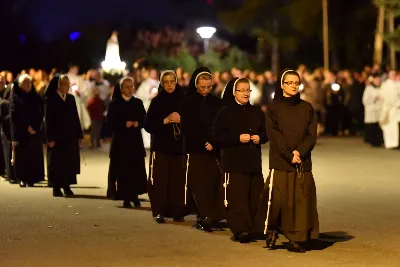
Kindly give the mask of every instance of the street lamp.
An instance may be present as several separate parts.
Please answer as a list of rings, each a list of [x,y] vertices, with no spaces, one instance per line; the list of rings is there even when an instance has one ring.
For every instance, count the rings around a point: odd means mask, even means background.
[[[204,42],[204,49],[205,53],[208,51],[209,47],[209,40],[216,32],[216,28],[212,27],[200,27],[196,30],[199,35],[200,35]]]

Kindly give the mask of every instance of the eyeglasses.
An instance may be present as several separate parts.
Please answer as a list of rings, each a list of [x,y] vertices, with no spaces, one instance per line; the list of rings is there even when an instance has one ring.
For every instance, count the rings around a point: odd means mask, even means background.
[[[234,90],[241,93],[250,93],[253,91],[251,90]]]
[[[288,85],[289,86],[293,86],[294,84],[295,87],[299,87],[300,85],[300,83],[298,82],[283,82],[283,83]]]

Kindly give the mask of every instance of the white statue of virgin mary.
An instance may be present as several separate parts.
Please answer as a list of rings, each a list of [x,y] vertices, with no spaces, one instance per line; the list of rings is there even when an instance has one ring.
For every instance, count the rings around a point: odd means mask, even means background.
[[[102,68],[107,72],[113,70],[118,71],[122,71],[126,68],[126,63],[121,61],[119,51],[118,35],[119,34],[115,31],[114,30],[110,38],[107,43],[105,61],[102,62]]]

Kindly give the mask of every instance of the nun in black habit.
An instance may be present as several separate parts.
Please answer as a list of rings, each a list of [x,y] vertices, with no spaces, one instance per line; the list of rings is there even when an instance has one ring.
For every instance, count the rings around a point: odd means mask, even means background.
[[[287,250],[304,254],[305,250],[302,242],[319,237],[319,225],[317,209],[316,189],[312,171],[311,153],[316,143],[317,137],[317,117],[311,104],[300,99],[299,87],[301,83],[299,74],[292,70],[285,70],[280,76],[276,88],[274,100],[267,112],[267,132],[270,144],[269,157],[269,166],[270,170],[260,202],[259,213],[265,221],[264,233],[268,233],[267,238],[267,247],[274,248],[278,233],[282,234],[290,241]]]
[[[145,130],[151,134],[151,147],[150,170],[148,182],[148,191],[154,218],[156,216],[156,222],[161,223],[165,223],[165,217],[171,217],[176,221],[182,221],[185,214],[184,191],[185,182],[186,160],[183,150],[183,141],[180,132],[180,118],[179,111],[184,97],[184,93],[177,81],[177,77],[174,71],[170,70],[163,72],[160,77],[160,82],[158,95],[152,100],[148,110],[144,126]]]
[[[45,126],[47,142],[48,142],[47,149],[48,181],[53,187],[53,196],[58,197],[62,196],[61,187],[68,198],[74,195],[69,185],[77,184],[77,175],[80,174],[80,145],[83,139],[83,135],[76,105],[75,98],[68,92],[70,88],[70,79],[65,75],[60,75],[56,74],[47,87],[45,95]]]
[[[10,106],[11,134],[12,139],[13,159],[13,163],[16,177],[22,187],[28,186],[33,187],[35,182],[44,181],[44,163],[42,141],[40,131],[43,120],[43,103],[32,84],[32,79],[27,73],[19,76],[14,83]]]
[[[18,183],[16,177],[15,179],[15,174],[14,167],[11,162],[12,156],[11,128],[10,124],[10,102],[11,96],[13,89],[13,82],[7,87],[0,105],[1,112],[0,110],[1,135],[1,139],[4,156],[4,162],[6,170],[7,180],[8,178],[9,183],[14,184]]]
[[[225,88],[223,98],[225,107],[220,110],[215,120],[213,130],[214,139],[221,149],[221,167],[225,177],[224,187],[225,195],[224,203],[227,210],[227,221],[230,229],[234,235],[231,240],[243,243],[251,242],[253,236],[256,232],[256,218],[257,210],[260,198],[264,185],[264,180],[262,172],[262,162],[261,145],[268,142],[265,123],[265,115],[259,107],[254,106],[249,103],[250,93],[250,82],[244,78],[234,78],[229,82]]]
[[[212,126],[216,115],[222,107],[222,103],[221,99],[211,94],[212,86],[212,77],[211,72],[208,68],[201,67],[194,72],[191,79],[186,98],[183,102],[180,114],[181,116],[181,130],[184,140],[184,148],[187,155],[187,162],[185,194],[185,205],[188,201],[187,190],[192,194],[198,213],[196,228],[207,231],[211,231],[211,223],[214,221],[220,221],[224,216],[223,202],[220,196],[222,175],[220,170],[218,161],[219,151],[212,135]]]
[[[134,82],[131,77],[122,78],[119,84],[115,88],[113,94],[113,98],[109,106],[107,117],[107,124],[112,133],[112,140],[110,149],[109,182],[107,196],[116,200],[124,200],[123,206],[126,208],[131,208],[131,201],[136,208],[141,206],[138,196],[147,192],[147,178],[145,166],[145,159],[146,155],[141,130],[143,128],[146,112],[142,101],[133,96]]]
[[[7,175],[5,163],[4,151],[2,143],[0,141],[0,176],[7,180],[8,180]],[[5,94],[7,90],[6,83],[6,79],[0,72],[0,103],[2,102]],[[0,129],[1,127],[1,120],[0,122]],[[0,134],[1,136],[1,131]]]

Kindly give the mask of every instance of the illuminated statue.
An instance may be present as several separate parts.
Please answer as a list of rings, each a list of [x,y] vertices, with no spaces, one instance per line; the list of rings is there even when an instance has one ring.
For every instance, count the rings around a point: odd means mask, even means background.
[[[119,34],[115,31],[114,30],[110,38],[107,43],[105,61],[102,62],[102,68],[107,72],[114,71],[121,72],[125,69],[126,65],[126,63],[121,61],[119,51],[118,35]]]

